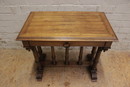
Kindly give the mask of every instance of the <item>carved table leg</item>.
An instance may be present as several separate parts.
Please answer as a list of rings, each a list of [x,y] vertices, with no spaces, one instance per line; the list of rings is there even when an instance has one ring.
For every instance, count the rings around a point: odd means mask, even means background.
[[[92,62],[95,56],[97,47],[93,47],[91,52],[92,53],[87,55],[87,60],[91,62]]]
[[[89,69],[91,76],[92,81],[96,81],[97,79],[97,66],[100,56],[101,53],[103,49],[102,47],[98,47],[97,52],[93,61],[93,64],[89,66]]]
[[[43,53],[42,50],[41,46],[37,46],[38,53],[40,58],[39,57],[39,61],[43,62],[45,60],[46,56],[47,55]]]
[[[37,62],[37,66],[36,79],[38,80],[42,80],[43,72],[43,68],[44,68],[42,63],[40,59],[40,51],[39,53],[35,46],[34,46],[32,47],[31,47],[35,60],[36,64]],[[42,51],[41,50],[41,52],[42,52]]]

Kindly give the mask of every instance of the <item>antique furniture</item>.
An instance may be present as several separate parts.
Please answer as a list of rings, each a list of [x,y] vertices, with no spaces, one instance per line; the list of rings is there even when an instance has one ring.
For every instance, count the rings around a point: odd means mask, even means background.
[[[42,78],[43,70],[44,66],[63,66],[61,65],[68,66],[79,65],[88,66],[92,81],[96,81],[97,77],[97,67],[98,61],[100,57],[101,52],[104,51],[108,50],[111,46],[112,42],[118,40],[113,30],[104,13],[102,12],[90,12],[70,11],[54,11],[50,12],[48,11],[46,12],[31,12],[17,38],[17,40],[22,41],[24,47],[28,50],[32,50],[35,60],[37,64],[37,70],[36,68],[37,73],[36,78],[39,80],[43,79]],[[69,61],[69,47],[72,46],[80,46],[79,58],[77,61],[73,62]],[[64,46],[65,48],[65,57],[64,61],[56,61],[54,46]],[[45,56],[46,58],[46,55],[42,53],[41,45],[42,46],[50,46],[51,48],[52,61],[46,61]],[[88,61],[82,61],[83,47],[84,46],[92,46],[93,48],[91,54],[86,55],[88,56]]]

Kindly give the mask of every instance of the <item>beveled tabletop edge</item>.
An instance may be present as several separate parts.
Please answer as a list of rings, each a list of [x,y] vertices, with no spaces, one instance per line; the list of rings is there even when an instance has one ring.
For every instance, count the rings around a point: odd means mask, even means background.
[[[20,39],[20,35],[23,30],[24,27],[28,20],[30,16],[33,12],[30,12],[27,18],[20,31],[16,39],[16,40],[20,40],[19,37]]]
[[[106,19],[107,23],[110,27],[115,37],[115,40],[114,41],[118,41],[117,35],[115,33],[109,21],[108,21],[108,18],[106,16],[105,12],[101,12],[101,14],[103,14]],[[106,23],[105,24],[106,24]],[[106,25],[107,26],[107,25]]]
[[[33,39],[29,37],[24,37],[26,38],[21,37],[23,38],[19,38],[15,40],[20,41],[71,41],[69,42],[73,41],[71,42],[76,41],[83,42],[81,41],[85,42],[83,41],[87,42],[91,42],[94,41],[92,42],[99,41],[97,42],[101,41],[102,42],[103,41],[108,42],[119,41],[115,38],[111,38],[113,39],[108,38],[106,41],[106,38],[102,39],[104,38],[100,39],[95,39],[91,38],[93,39],[89,38],[90,39],[86,38],[88,39],[84,38],[72,38],[62,37],[58,38],[54,37],[56,39],[49,38],[51,37],[45,38],[40,39],[42,38],[33,38],[34,39],[32,40]]]

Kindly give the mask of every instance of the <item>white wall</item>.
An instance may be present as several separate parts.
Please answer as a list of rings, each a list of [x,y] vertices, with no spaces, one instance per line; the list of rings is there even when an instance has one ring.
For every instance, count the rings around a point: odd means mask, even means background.
[[[130,0],[0,0],[0,48],[22,48],[22,46],[21,42],[15,41],[15,39],[19,31],[21,30],[22,26],[26,19],[30,11],[100,11],[105,12],[113,28],[119,39],[119,42],[117,42],[113,43],[112,48],[113,49],[121,50],[121,49],[125,50],[129,50],[130,48]]]

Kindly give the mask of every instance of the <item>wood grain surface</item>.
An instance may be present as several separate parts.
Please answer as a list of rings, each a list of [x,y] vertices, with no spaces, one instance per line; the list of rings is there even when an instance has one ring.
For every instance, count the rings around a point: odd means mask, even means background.
[[[22,40],[22,41],[26,40],[31,41],[116,41],[117,39],[117,38],[104,13],[102,12],[86,12],[68,11],[59,11],[61,12],[56,11],[50,12],[31,12],[20,33],[17,38],[17,40]]]

